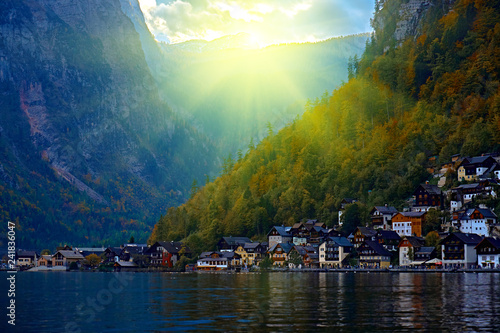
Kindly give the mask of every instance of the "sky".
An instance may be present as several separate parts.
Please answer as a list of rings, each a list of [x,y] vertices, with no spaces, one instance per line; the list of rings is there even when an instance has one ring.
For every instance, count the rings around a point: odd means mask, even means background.
[[[218,0],[139,0],[147,25],[157,40],[172,43],[177,43],[195,39],[212,40],[227,35],[234,35],[242,32],[250,34],[254,42],[261,47],[273,44],[295,42],[310,42],[371,31],[370,22],[374,9],[374,0]]]

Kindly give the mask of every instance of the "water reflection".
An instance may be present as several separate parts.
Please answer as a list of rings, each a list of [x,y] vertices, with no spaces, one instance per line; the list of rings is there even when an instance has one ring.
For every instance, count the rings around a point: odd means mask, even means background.
[[[500,327],[500,274],[405,273],[287,273],[239,274],[134,274],[133,279],[124,291],[118,294],[96,314],[91,322],[80,316],[75,308],[78,303],[95,296],[109,285],[113,274],[85,273],[18,274],[18,328],[23,332],[66,332],[65,323],[75,321],[82,332],[203,331],[232,331],[249,332],[333,331],[348,332],[406,331],[415,329],[425,331],[494,331]],[[6,291],[5,279],[1,279],[0,288]],[[0,331],[4,330],[1,322]]]

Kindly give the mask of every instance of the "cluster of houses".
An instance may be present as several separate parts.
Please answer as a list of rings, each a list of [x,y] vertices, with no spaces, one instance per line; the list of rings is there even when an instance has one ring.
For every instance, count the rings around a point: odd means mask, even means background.
[[[66,270],[70,268],[72,264],[79,268],[92,265],[88,261],[88,256],[92,254],[96,255],[99,259],[96,265],[104,265],[110,267],[117,271],[128,270],[134,270],[146,267],[156,267],[173,268],[182,255],[191,256],[191,250],[180,242],[157,242],[150,246],[146,244],[125,244],[119,247],[95,248],[63,246],[57,248],[56,252],[52,255],[45,254],[41,255],[34,251],[17,250],[16,255],[16,263],[18,267],[22,269],[49,270]]]
[[[489,208],[474,204],[480,198],[496,198],[495,188],[500,179],[500,158],[489,155],[462,159],[456,154],[450,162],[442,165],[437,173],[433,167],[430,171],[440,178],[437,185],[422,184],[415,190],[407,208],[402,211],[390,206],[375,206],[371,211],[371,227],[360,226],[351,235],[342,235],[337,229],[329,228],[323,223],[316,220],[309,220],[289,226],[275,226],[269,231],[265,242],[255,242],[246,237],[221,237],[216,250],[200,253],[195,266],[198,271],[213,270],[247,269],[266,261],[273,266],[280,267],[340,268],[352,266],[386,268],[394,264],[401,266],[422,266],[452,268],[500,268],[500,227],[495,213]],[[101,264],[111,265],[117,270],[136,269],[140,267],[158,267],[173,268],[182,256],[194,260],[191,249],[180,242],[164,241],[148,246],[144,244],[126,244],[120,247],[96,248],[72,248],[68,246],[58,248],[54,255],[39,255],[33,251],[17,251],[17,264],[22,267],[69,267],[73,262],[81,266],[89,254],[95,254],[101,258]],[[449,211],[452,217],[449,221],[442,221],[439,235],[439,246],[426,247],[423,235],[430,209]],[[471,182],[442,192],[443,177],[451,171],[456,172],[459,180]],[[346,197],[341,203],[338,226],[342,226],[342,215],[347,206],[358,200]]]

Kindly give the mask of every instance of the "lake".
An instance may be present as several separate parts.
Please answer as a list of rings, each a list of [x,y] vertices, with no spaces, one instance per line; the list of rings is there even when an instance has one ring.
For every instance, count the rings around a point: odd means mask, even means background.
[[[18,272],[16,278],[16,331],[7,322],[6,311],[8,286],[6,272],[1,272],[0,289],[3,310],[0,325],[0,332],[30,332],[129,332],[200,331],[281,332],[304,331],[372,332],[385,331],[497,331],[500,327],[500,273],[338,273],[334,272],[322,273],[201,274],[47,272]]]

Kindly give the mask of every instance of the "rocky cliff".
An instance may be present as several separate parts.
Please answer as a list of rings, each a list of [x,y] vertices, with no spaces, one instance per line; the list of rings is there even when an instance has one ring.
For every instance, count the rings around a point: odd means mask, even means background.
[[[148,213],[159,214],[164,208],[184,201],[193,177],[203,178],[203,172],[211,163],[211,147],[209,141],[197,134],[195,130],[176,117],[171,110],[158,96],[157,88],[145,58],[140,37],[133,23],[124,13],[124,0],[7,0],[0,3],[0,84],[1,88],[0,145],[3,149],[0,159],[0,186],[13,191],[9,198],[4,198],[1,219],[19,219],[20,227],[28,229],[37,221],[26,221],[26,212],[15,212],[9,207],[22,198],[43,211],[41,200],[29,196],[41,194],[46,186],[60,187],[62,191],[75,191],[74,198],[81,195],[87,205],[101,205],[116,213],[115,219],[129,220],[132,212],[148,220]],[[60,217],[72,232],[83,232],[79,226],[72,226],[72,219],[61,212]],[[35,172],[43,178],[43,182],[32,176]]]

